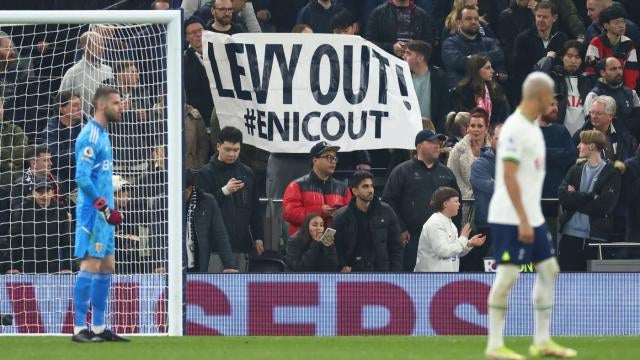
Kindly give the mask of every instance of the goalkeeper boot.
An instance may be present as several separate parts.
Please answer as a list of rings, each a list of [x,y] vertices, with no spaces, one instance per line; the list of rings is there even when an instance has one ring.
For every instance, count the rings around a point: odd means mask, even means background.
[[[535,357],[545,357],[568,358],[573,358],[577,356],[577,351],[573,349],[569,348],[563,347],[551,340],[546,343],[541,345],[532,344],[529,348],[529,352],[530,356]]]
[[[102,332],[94,335],[96,338],[100,338],[102,340],[100,341],[113,342],[130,342],[130,340],[126,338],[120,336],[108,329],[106,329]]]
[[[501,347],[489,350],[490,349],[486,350],[485,354],[488,360],[524,360],[525,358],[521,355],[506,347],[505,345]]]
[[[82,329],[78,334],[74,334],[71,339],[73,342],[86,343],[99,342],[103,342],[104,340],[100,338],[97,338],[94,333],[87,329]]]

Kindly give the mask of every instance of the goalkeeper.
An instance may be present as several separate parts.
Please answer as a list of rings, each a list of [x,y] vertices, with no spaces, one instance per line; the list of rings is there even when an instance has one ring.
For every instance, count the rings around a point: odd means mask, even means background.
[[[105,314],[111,281],[111,275],[115,267],[114,248],[114,240],[115,226],[122,222],[122,216],[114,207],[112,176],[112,150],[107,129],[110,122],[120,121],[122,112],[120,95],[116,89],[108,87],[100,87],[96,91],[92,101],[95,111],[95,116],[84,127],[76,140],[75,149],[77,167],[75,179],[78,187],[76,232],[74,257],[81,259],[73,295],[74,311],[74,334],[71,340],[77,342],[130,341],[106,329]],[[90,302],[92,306],[92,330],[87,329],[86,318]]]

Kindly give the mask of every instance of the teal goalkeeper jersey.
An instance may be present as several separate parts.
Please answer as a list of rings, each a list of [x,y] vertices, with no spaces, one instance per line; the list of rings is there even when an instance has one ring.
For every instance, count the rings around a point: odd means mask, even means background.
[[[98,214],[98,212],[93,206],[94,201],[99,197],[105,198],[110,208],[114,208],[114,196],[112,180],[113,169],[112,164],[112,151],[108,131],[92,118],[80,132],[75,144],[76,168],[76,182],[78,190],[76,216],[76,234],[83,232],[95,232],[104,226],[107,231],[113,234],[113,226],[109,226]]]

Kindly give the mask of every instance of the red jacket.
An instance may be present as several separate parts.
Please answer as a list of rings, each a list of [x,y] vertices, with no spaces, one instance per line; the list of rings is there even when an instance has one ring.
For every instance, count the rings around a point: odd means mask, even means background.
[[[289,223],[289,234],[292,235],[298,230],[307,214],[312,213],[317,213],[322,215],[322,206],[327,205],[333,207],[341,207],[347,205],[350,201],[352,196],[350,190],[346,184],[331,177],[325,181],[318,178],[313,171],[308,174],[290,183],[285,190],[282,209],[284,218]],[[328,217],[323,217],[325,224],[325,228],[330,227],[332,218]]]
[[[609,57],[616,57],[622,63],[623,69],[623,82],[625,86],[633,90],[636,89],[637,82],[640,75],[640,67],[638,61],[636,50],[632,41],[627,36],[622,36],[617,52],[614,52],[605,31],[603,34],[592,39],[588,47],[586,57],[595,59],[597,61]],[[585,72],[592,74],[596,74],[595,68],[593,63],[587,63],[585,67]]]

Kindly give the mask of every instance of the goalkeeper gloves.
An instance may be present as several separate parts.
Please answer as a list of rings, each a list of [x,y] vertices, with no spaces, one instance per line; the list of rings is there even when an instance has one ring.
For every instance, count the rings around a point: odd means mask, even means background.
[[[108,224],[115,225],[120,225],[123,220],[121,213],[116,209],[109,209],[107,201],[104,197],[99,197],[94,201],[93,205],[99,212]]]

